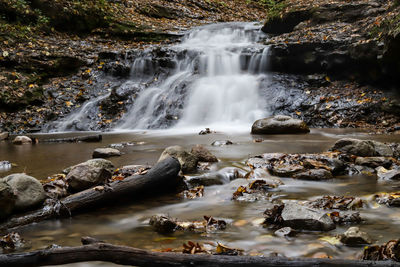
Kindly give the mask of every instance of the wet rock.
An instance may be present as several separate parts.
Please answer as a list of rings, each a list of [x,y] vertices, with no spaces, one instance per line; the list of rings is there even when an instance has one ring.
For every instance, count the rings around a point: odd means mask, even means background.
[[[332,179],[333,177],[331,172],[325,169],[311,169],[309,170],[300,172],[293,175],[292,177],[296,179],[307,180],[316,180],[318,181],[323,180]]]
[[[165,215],[155,215],[150,218],[149,224],[153,227],[156,232],[164,234],[173,233],[178,227],[177,220],[169,217]]]
[[[12,142],[13,144],[18,145],[28,144],[32,144],[32,139],[26,136],[17,136]]]
[[[376,168],[378,178],[381,180],[399,180],[400,178],[400,170],[395,169],[389,170],[381,166]]]
[[[14,192],[17,197],[15,201],[15,210],[25,210],[42,204],[46,197],[45,192],[41,183],[35,178],[22,173],[18,173],[16,174],[12,174],[7,176],[0,180],[1,181],[7,183],[11,188]]]
[[[304,167],[300,165],[284,164],[280,164],[278,165],[273,167],[272,169],[272,173],[277,176],[284,177],[292,177],[295,173],[300,172],[304,170]]]
[[[357,165],[366,166],[373,168],[375,168],[381,166],[388,168],[392,165],[392,161],[390,159],[383,157],[357,157],[355,161],[356,166]]]
[[[294,237],[297,233],[297,231],[296,231],[290,227],[284,227],[274,232],[275,235],[281,237]]]
[[[344,138],[337,141],[331,149],[334,151],[338,151],[358,156],[363,157],[371,157],[378,156],[389,157],[393,156],[393,152],[390,146],[380,142],[369,140],[363,140],[348,138]]]
[[[400,193],[396,192],[398,193],[383,193],[375,195],[375,201],[379,204],[388,205],[386,206],[400,207]]]
[[[210,145],[214,146],[218,146],[231,145],[233,144],[233,142],[229,140],[218,140],[216,141],[215,141]]]
[[[216,156],[214,155],[207,149],[204,146],[200,145],[196,145],[191,149],[191,153],[198,158],[199,161],[204,162],[218,162],[218,160]]]
[[[90,160],[86,162],[79,164],[75,166],[71,169],[66,177],[69,187],[73,191],[81,191],[96,185],[104,183],[111,179],[114,167],[110,161],[102,159],[97,159],[93,160]]]
[[[5,218],[11,214],[14,208],[17,197],[14,193],[14,192],[10,185],[3,181],[0,181],[0,220],[4,219]]]
[[[168,157],[172,157],[176,158],[180,162],[183,174],[184,173],[189,173],[194,172],[197,170],[198,158],[192,154],[184,150],[184,148],[180,146],[170,146],[165,149],[162,153],[158,161],[159,162],[167,158]]]
[[[45,191],[47,196],[53,199],[60,199],[68,195],[69,195],[68,190],[69,185],[68,184],[65,178],[65,174],[57,174],[50,177],[50,181],[43,184],[43,187]]]
[[[93,153],[92,156],[94,158],[105,158],[117,156],[121,156],[121,152],[117,149],[111,148],[96,148]]]
[[[127,177],[134,175],[144,174],[152,167],[149,165],[128,165],[119,168],[117,174],[120,175],[121,175],[126,178]]]
[[[211,128],[205,128],[205,130],[201,130],[199,133],[199,135],[204,135],[213,133],[214,132],[209,129]]]
[[[309,204],[312,208],[325,209],[329,209],[348,210],[353,209],[360,208],[363,206],[363,202],[360,198],[354,197],[348,196],[350,197],[342,196],[324,196],[322,197],[310,202]]]
[[[9,138],[9,132],[1,132],[0,130],[0,141],[1,141],[5,140]]]
[[[209,173],[198,176],[192,177],[188,180],[187,181],[189,185],[194,186],[200,186],[200,185],[204,186],[221,185],[229,181],[226,177],[226,176],[218,172],[214,173]]]
[[[253,157],[255,158],[249,158],[246,162],[246,166],[247,164],[250,168],[254,169],[266,167],[267,165],[266,161],[262,158],[258,157]]]
[[[281,216],[283,221],[283,225],[291,227],[295,229],[307,230],[320,231],[327,231],[335,229],[335,225],[326,213],[319,210],[314,209],[310,208],[294,203],[286,203],[282,211]]]
[[[391,240],[386,243],[380,246],[379,245],[367,246],[364,249],[364,250],[362,258],[364,260],[371,260],[375,261],[386,260],[392,260],[397,262],[400,261],[400,240]]]
[[[253,124],[251,132],[253,134],[294,134],[307,133],[310,131],[306,123],[301,120],[292,118],[288,116],[282,115],[276,115],[274,116],[258,120]]]
[[[232,199],[234,200],[252,202],[259,200],[262,200],[269,199],[271,195],[268,192],[275,189],[276,188],[281,184],[271,180],[258,179],[253,181],[246,186],[239,186],[236,191],[232,194]]]
[[[359,213],[360,212],[348,213],[341,213],[336,211],[334,212],[329,213],[329,216],[335,224],[340,224],[338,225],[345,224],[358,224],[362,222],[363,221]]]
[[[361,231],[358,227],[350,227],[342,236],[341,234],[340,241],[343,243],[350,246],[366,244],[371,244],[372,242],[371,238],[369,236],[366,232]]]

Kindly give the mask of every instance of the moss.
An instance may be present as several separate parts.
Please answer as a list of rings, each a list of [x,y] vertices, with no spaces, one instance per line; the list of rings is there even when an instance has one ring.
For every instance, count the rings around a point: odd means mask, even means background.
[[[283,11],[288,5],[285,0],[258,0],[258,3],[265,7],[267,11],[267,20],[272,20],[280,17],[281,16]]]

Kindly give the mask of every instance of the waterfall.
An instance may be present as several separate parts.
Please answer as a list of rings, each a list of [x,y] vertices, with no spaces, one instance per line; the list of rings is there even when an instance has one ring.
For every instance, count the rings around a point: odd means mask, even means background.
[[[178,122],[173,125],[173,129],[210,127],[214,129],[235,128],[243,126],[247,128],[253,121],[266,115],[265,101],[259,96],[259,81],[266,74],[268,59],[268,47],[258,44],[258,37],[261,33],[257,27],[249,23],[231,23],[210,25],[197,28],[191,31],[182,42],[169,48],[178,55],[183,53],[185,56],[175,56],[174,61],[176,66],[173,74],[160,83],[143,91],[122,119],[120,124],[116,127],[118,130],[131,129],[162,128],[158,122],[168,116],[168,109],[176,101],[183,102],[177,106],[182,106],[178,115],[174,117]]]
[[[268,106],[266,96],[261,97],[260,89],[265,88],[265,81],[269,79],[267,75],[268,61],[268,47],[259,43],[259,38],[263,36],[260,30],[260,26],[253,23],[223,23],[199,27],[188,32],[180,43],[168,46],[153,46],[143,51],[138,50],[132,51],[130,72],[129,79],[120,80],[120,84],[113,88],[114,92],[128,98],[126,105],[126,110],[121,119],[114,124],[114,130],[171,129],[181,131],[188,129],[192,132],[199,129],[209,128],[223,131],[229,129],[248,130],[250,125],[256,120],[267,115]],[[69,115],[49,125],[50,131],[58,131],[87,130],[98,129],[96,118],[103,102],[112,95],[100,86],[91,93],[95,96]],[[107,79],[116,79],[103,74],[103,84],[107,83]]]

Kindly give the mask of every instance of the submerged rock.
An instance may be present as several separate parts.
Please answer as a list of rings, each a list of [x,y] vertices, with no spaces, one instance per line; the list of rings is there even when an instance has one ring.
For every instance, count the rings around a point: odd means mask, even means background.
[[[188,180],[186,181],[192,186],[197,186],[201,185],[204,186],[221,185],[229,181],[226,176],[221,173],[217,172],[213,173],[209,173],[198,176],[192,177]]]
[[[32,144],[32,139],[26,136],[17,136],[12,142],[13,144],[18,145],[28,144]]]
[[[68,182],[69,186],[72,191],[81,191],[96,185],[104,183],[111,179],[114,168],[113,164],[110,161],[102,159],[96,159],[94,160],[90,160],[75,166],[71,169],[66,177],[66,181]]]
[[[218,162],[218,161],[217,157],[213,155],[210,151],[203,146],[201,145],[197,145],[193,147],[192,146],[191,153],[197,157],[199,161],[204,162]]]
[[[116,156],[121,156],[121,152],[117,149],[111,148],[96,148],[93,153],[92,156],[94,158],[106,158]]]
[[[7,176],[0,180],[1,181],[7,183],[11,188],[14,192],[16,196],[15,205],[15,210],[25,210],[42,204],[46,197],[45,192],[41,183],[35,178],[22,173],[18,173],[16,174],[12,174]]]
[[[159,162],[169,157],[171,157],[175,158],[180,162],[183,174],[184,173],[189,173],[194,172],[197,170],[198,158],[194,155],[184,150],[184,148],[180,146],[170,146],[165,149],[162,153],[158,161]]]
[[[304,167],[300,165],[284,164],[279,164],[281,165],[274,166],[272,169],[272,173],[277,176],[284,177],[292,177],[294,174],[304,170]]]
[[[342,236],[341,234],[340,241],[343,243],[350,246],[354,245],[371,244],[372,242],[371,238],[369,236],[366,232],[361,231],[358,227],[350,227]]]
[[[266,118],[255,121],[252,127],[251,133],[254,134],[294,134],[307,133],[310,131],[309,128],[303,120],[295,119],[289,116],[281,115],[276,115],[271,117]]]
[[[331,149],[334,151],[338,151],[358,156],[363,157],[373,157],[378,156],[389,157],[393,156],[393,152],[391,148],[387,145],[383,143],[371,140],[363,140],[348,138],[344,138],[337,141]]]

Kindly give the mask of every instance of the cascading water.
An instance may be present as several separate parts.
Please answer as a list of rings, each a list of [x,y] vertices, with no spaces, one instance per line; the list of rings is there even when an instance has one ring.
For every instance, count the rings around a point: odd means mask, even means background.
[[[114,130],[164,129],[169,128],[181,131],[188,130],[192,131],[208,127],[214,130],[248,130],[251,123],[260,118],[267,115],[267,100],[265,96],[260,97],[260,89],[265,87],[265,83],[267,79],[268,55],[268,47],[259,43],[259,38],[263,35],[259,29],[261,27],[252,23],[225,23],[205,26],[197,28],[189,32],[179,44],[161,47],[152,47],[147,50],[134,52],[129,79],[123,81],[113,93],[127,95],[129,99],[127,103],[127,111],[115,125]],[[52,128],[58,131],[81,130],[78,126],[82,124],[91,129],[90,122],[99,110],[103,100],[111,95],[103,93],[103,95],[87,102],[77,111],[53,124]]]
[[[233,128],[237,129],[241,126],[246,126],[246,131],[253,121],[266,115],[266,108],[264,102],[259,95],[259,81],[266,71],[267,67],[268,48],[256,43],[260,34],[258,27],[251,24],[235,23],[204,26],[191,31],[180,44],[170,47],[176,54],[174,60],[176,67],[173,74],[164,81],[143,91],[136,100],[131,108],[122,119],[117,129],[136,129],[155,128],[153,124],[168,114],[161,112],[155,112],[164,106],[165,111],[171,103],[182,97],[175,94],[184,94],[184,98],[180,113],[173,119],[179,119],[173,129],[210,127],[216,129]]]

